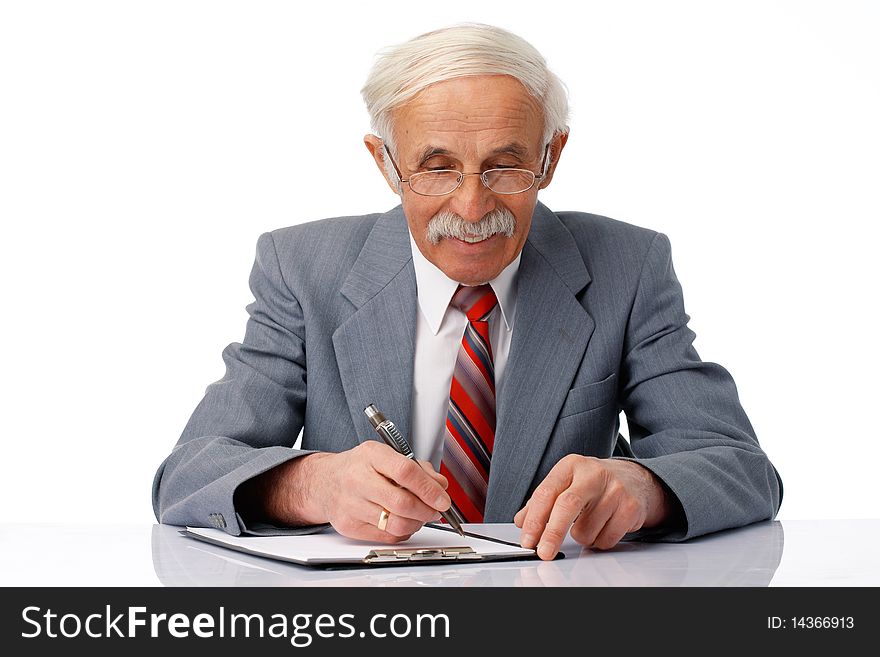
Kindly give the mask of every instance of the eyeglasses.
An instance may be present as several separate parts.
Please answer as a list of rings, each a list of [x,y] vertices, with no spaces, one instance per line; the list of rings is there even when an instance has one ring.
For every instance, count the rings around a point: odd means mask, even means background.
[[[436,170],[413,173],[408,179],[404,179],[388,148],[383,144],[384,149],[401,183],[407,183],[414,193],[425,196],[440,196],[452,193],[461,186],[465,176],[478,175],[484,186],[495,193],[508,195],[521,193],[530,189],[546,176],[546,166],[549,143],[545,148],[541,166],[542,174],[537,174],[528,169],[510,168],[497,168],[475,173],[466,173],[455,170]]]

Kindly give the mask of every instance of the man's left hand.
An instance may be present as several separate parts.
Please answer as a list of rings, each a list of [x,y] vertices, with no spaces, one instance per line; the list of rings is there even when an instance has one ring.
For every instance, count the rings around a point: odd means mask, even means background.
[[[525,506],[514,516],[514,524],[522,529],[521,543],[524,548],[536,548],[540,558],[547,560],[554,558],[570,528],[572,538],[584,546],[605,549],[612,548],[629,532],[662,524],[671,514],[669,494],[655,475],[646,468],[632,461],[569,455],[559,461],[535,490]]]

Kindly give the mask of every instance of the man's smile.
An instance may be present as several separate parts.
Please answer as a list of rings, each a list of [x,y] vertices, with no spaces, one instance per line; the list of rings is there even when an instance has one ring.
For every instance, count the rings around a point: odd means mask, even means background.
[[[488,237],[481,236],[477,236],[469,237],[471,236],[463,238],[462,240],[470,244],[478,243],[493,236],[486,236]]]
[[[449,242],[457,248],[469,252],[478,249],[482,249],[489,248],[497,244],[499,240],[506,236],[496,233],[488,237],[477,236],[461,238],[449,237],[442,238],[445,242]]]

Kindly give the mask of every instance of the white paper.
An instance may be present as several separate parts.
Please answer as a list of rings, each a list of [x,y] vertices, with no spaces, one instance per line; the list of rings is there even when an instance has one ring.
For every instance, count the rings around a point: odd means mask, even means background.
[[[371,550],[449,547],[470,547],[479,555],[514,555],[531,556],[535,551],[468,536],[463,537],[453,532],[426,526],[406,541],[393,544],[372,543],[348,538],[331,531],[313,534],[290,536],[232,536],[218,529],[187,527],[187,531],[236,549],[273,558],[303,562],[363,559]]]

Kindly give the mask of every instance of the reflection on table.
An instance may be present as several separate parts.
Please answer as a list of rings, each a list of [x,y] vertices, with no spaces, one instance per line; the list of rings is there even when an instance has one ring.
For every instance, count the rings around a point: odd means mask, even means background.
[[[154,525],[152,531],[152,553],[154,569],[161,583],[170,586],[548,586],[768,586],[773,578],[783,555],[784,534],[781,522],[763,522],[740,529],[723,532],[677,544],[625,542],[608,551],[587,550],[570,540],[563,544],[565,559],[548,562],[533,561],[384,568],[363,568],[327,571],[253,556],[200,542],[180,535],[178,527]],[[487,525],[468,525],[470,531],[512,541],[518,540],[519,531],[511,525]]]

